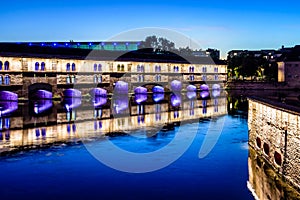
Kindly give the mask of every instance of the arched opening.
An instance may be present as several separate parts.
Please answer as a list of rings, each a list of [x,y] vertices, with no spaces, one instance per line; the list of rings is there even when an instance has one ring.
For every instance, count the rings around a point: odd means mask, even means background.
[[[274,154],[275,163],[280,166],[281,166],[282,162],[281,154],[276,151]]]
[[[72,75],[71,78],[71,83],[74,83],[72,84],[76,83],[76,79],[75,75]]]
[[[256,144],[258,148],[261,148],[261,140],[258,136],[256,139]]]
[[[102,83],[102,76],[100,74],[98,77],[98,83]]]
[[[96,73],[97,69],[97,64],[95,62],[94,66],[94,70]]]
[[[42,62],[41,65],[41,71],[45,71],[45,62]]]
[[[76,64],[74,63],[72,63],[72,71],[76,71]]]
[[[9,62],[7,61],[5,61],[4,66],[4,70],[9,70]]]
[[[4,76],[0,75],[0,85],[4,84],[3,83],[3,77]]]
[[[70,63],[67,63],[66,66],[66,71],[70,71]]]
[[[39,69],[39,62],[36,62],[35,65],[35,71],[38,71]]]
[[[52,86],[50,84],[46,83],[35,83],[28,86],[29,98],[30,99],[52,99]]]
[[[194,75],[190,75],[189,79],[191,80],[189,81],[194,81],[195,80]]]
[[[9,75],[5,75],[4,80],[4,84],[6,85],[10,85],[10,76]]]
[[[265,143],[264,143],[263,147],[264,151],[265,154],[269,156],[270,150],[269,145]]]
[[[2,70],[3,64],[1,60],[0,63],[0,70]]]
[[[102,65],[100,64],[98,64],[98,71],[101,72],[102,70]]]
[[[97,75],[94,75],[94,83],[97,83],[98,79]]]
[[[66,83],[69,84],[71,83],[71,79],[69,74],[66,78]]]

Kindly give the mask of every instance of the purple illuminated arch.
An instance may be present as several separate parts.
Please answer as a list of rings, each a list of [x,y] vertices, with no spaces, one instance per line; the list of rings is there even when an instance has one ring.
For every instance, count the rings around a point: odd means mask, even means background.
[[[100,96],[105,97],[107,96],[107,90],[100,88],[93,88],[90,92],[90,93],[92,97],[96,97]]]
[[[209,91],[209,86],[205,84],[203,84],[200,86],[200,90],[205,91]]]
[[[52,96],[52,92],[45,90],[37,90],[32,96],[36,99],[52,99],[53,95]]]
[[[172,94],[171,97],[171,104],[173,107],[177,107],[180,106],[181,102],[181,96],[180,95]]]
[[[173,80],[171,83],[171,87],[172,91],[181,91],[182,87],[182,83],[181,82],[177,80]]]
[[[147,99],[147,94],[135,94],[135,101],[138,105],[139,104],[146,101]]]
[[[123,81],[118,81],[115,83],[115,87],[114,89],[115,93],[120,94],[128,94],[128,83],[127,83]]]
[[[81,91],[80,91],[76,89],[70,88],[63,91],[63,96],[68,98],[69,97],[77,98],[81,98],[82,94],[81,96]]]
[[[213,84],[212,89],[213,90],[220,90],[221,86],[218,84]]]
[[[164,93],[164,88],[160,86],[154,86],[152,89],[153,93]]]
[[[215,98],[219,96],[220,96],[221,91],[219,90],[221,90],[221,86],[218,84],[214,84],[212,87],[212,96]]]
[[[15,93],[8,91],[0,91],[0,100],[9,101],[18,101],[18,95]]]
[[[134,90],[134,93],[137,94],[147,94],[147,88],[140,86],[138,88],[137,86]]]
[[[187,91],[189,92],[193,92],[197,90],[197,87],[193,85],[189,85],[188,87],[187,85]]]

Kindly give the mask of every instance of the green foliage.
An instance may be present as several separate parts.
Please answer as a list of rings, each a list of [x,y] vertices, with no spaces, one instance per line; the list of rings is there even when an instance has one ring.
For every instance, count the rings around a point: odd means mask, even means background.
[[[149,36],[145,39],[146,40],[141,42],[141,47],[144,48],[152,48],[156,50],[158,49],[161,50],[166,51],[170,51],[175,50],[175,43],[168,40],[168,39],[160,37],[161,38],[157,38],[154,34],[153,36]]]
[[[255,57],[254,55],[247,53],[240,53],[240,54],[232,57],[228,56],[227,58],[228,66],[228,77],[235,79],[238,79],[242,75],[243,79],[250,76],[251,80],[255,77],[261,80],[263,79],[266,80],[275,80],[277,76],[277,65],[276,63],[272,63],[265,59],[262,55],[258,57]]]

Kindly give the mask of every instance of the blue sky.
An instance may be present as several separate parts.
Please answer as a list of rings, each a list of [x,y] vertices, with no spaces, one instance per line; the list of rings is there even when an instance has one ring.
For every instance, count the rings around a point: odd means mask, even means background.
[[[170,29],[180,32],[199,43],[201,48],[217,48],[221,50],[224,57],[230,49],[263,49],[272,48],[279,49],[281,45],[292,46],[300,43],[300,3],[296,1],[260,1],[256,0],[248,1],[201,1],[191,0],[179,1],[175,0],[169,1],[148,0],[142,1],[111,1],[89,0],[81,1],[73,0],[49,1],[51,0],[29,1],[13,0],[15,1],[1,1],[0,18],[1,24],[0,41],[67,41],[72,40],[76,41],[105,40],[128,30],[146,27],[157,27]],[[140,40],[144,39],[145,35],[136,35],[131,39]]]

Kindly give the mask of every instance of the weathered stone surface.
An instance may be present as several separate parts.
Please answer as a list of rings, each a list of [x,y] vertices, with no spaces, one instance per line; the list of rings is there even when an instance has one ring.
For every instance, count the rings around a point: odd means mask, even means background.
[[[249,144],[255,148],[264,158],[271,165],[283,176],[289,181],[296,187],[300,189],[300,141],[299,137],[300,129],[300,115],[291,111],[280,109],[270,105],[255,100],[249,99],[249,117],[248,121],[249,133]],[[276,164],[274,156],[275,152],[277,152],[281,155],[282,161],[281,165]],[[264,144],[268,145],[270,150],[268,155],[265,152],[263,146]],[[261,141],[261,147],[258,146],[256,141],[259,137]]]

